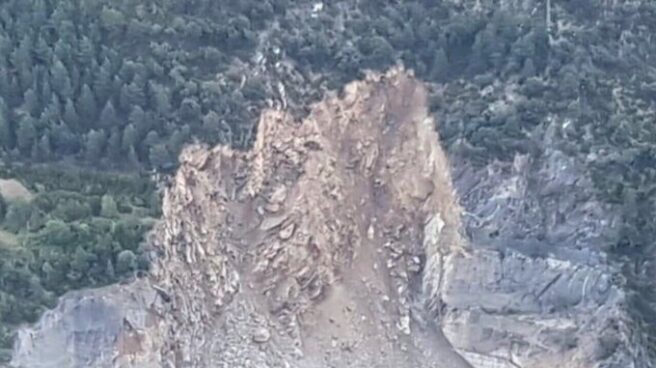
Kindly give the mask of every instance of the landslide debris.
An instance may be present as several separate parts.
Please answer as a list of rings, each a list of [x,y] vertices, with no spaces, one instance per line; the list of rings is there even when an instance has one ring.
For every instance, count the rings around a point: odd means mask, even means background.
[[[439,285],[422,270],[436,264],[434,257],[462,249],[463,241],[458,233],[460,212],[449,175],[449,166],[426,108],[426,92],[422,84],[400,68],[347,85],[341,96],[334,94],[314,106],[304,122],[295,121],[288,112],[273,108],[262,113],[257,141],[251,151],[242,152],[223,147],[190,146],[180,155],[181,166],[165,191],[162,222],[152,233],[152,243],[160,254],[151,276],[129,285],[73,295],[44,317],[39,326],[21,331],[14,361],[17,366],[259,367],[447,367],[468,366],[441,336],[434,315]],[[65,350],[65,362],[48,358]]]

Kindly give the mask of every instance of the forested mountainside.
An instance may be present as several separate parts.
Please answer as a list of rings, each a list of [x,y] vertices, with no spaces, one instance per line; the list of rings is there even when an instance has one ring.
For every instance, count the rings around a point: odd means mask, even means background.
[[[159,212],[158,195],[150,174],[170,171],[183,144],[193,141],[247,148],[257,133],[256,119],[263,106],[288,105],[302,117],[308,102],[360,76],[365,69],[383,70],[402,62],[421,79],[434,84],[431,99],[443,143],[450,155],[466,158],[473,165],[512,160],[517,152],[540,156],[546,131],[551,140],[547,145],[585,161],[599,199],[616,207],[621,214],[619,237],[599,240],[621,259],[629,253],[645,256],[624,271],[637,293],[636,310],[647,316],[655,296],[643,286],[654,276],[651,261],[655,231],[656,126],[653,122],[656,76],[652,38],[656,30],[656,3],[649,1],[540,0],[476,1],[392,1],[372,0],[323,2],[299,0],[217,1],[126,0],[112,1],[72,0],[5,0],[0,7],[0,144],[3,160],[2,177],[21,181],[33,194],[32,199],[8,198],[1,202],[0,265],[0,348],[9,349],[14,327],[33,320],[60,295],[69,290],[112,283],[145,269],[152,254],[139,243]]]

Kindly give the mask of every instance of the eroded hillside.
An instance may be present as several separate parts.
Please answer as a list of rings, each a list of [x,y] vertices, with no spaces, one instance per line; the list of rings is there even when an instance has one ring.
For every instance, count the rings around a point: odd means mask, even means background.
[[[473,243],[465,233],[462,211],[447,161],[428,112],[425,87],[404,70],[395,69],[346,86],[341,96],[330,95],[312,108],[307,118],[300,123],[280,108],[263,112],[255,145],[248,153],[221,147],[190,146],[182,152],[180,168],[165,190],[162,221],[153,232],[151,241],[160,254],[150,277],[129,284],[69,295],[34,327],[20,332],[13,363],[19,367],[408,367],[467,368],[562,366],[573,367],[640,366],[641,342],[632,329],[623,307],[624,294],[603,261],[579,263],[573,258],[567,262],[517,246]],[[525,196],[519,174],[517,180],[498,184],[504,192],[479,187],[479,192],[495,195],[478,201],[478,205]],[[514,170],[522,173],[523,161],[519,157]],[[496,185],[490,177],[484,185]]]

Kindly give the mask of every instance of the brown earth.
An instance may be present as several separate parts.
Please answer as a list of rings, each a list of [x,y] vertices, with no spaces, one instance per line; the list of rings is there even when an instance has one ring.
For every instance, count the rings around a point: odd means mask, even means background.
[[[441,351],[434,337],[438,330],[435,322],[418,325],[412,314],[413,304],[420,310],[437,288],[432,278],[420,278],[427,259],[463,247],[458,231],[460,211],[451,185],[446,157],[439,146],[432,119],[426,113],[426,92],[421,84],[399,69],[382,76],[372,76],[366,81],[347,85],[342,98],[333,96],[316,105],[302,124],[280,109],[263,113],[257,142],[251,152],[241,153],[221,147],[208,151],[202,147],[189,147],[181,157],[183,164],[164,200],[167,225],[160,241],[168,253],[157,276],[165,289],[179,289],[175,297],[201,305],[210,320],[236,299],[252,305],[266,319],[274,341],[280,335],[303,353],[299,366],[456,367],[457,356],[444,344],[451,358]],[[179,349],[177,366],[209,366],[220,364],[221,356],[205,357],[190,340]],[[203,330],[214,324],[199,318],[199,326],[180,315],[179,331]],[[424,224],[430,224],[435,236],[424,238]]]

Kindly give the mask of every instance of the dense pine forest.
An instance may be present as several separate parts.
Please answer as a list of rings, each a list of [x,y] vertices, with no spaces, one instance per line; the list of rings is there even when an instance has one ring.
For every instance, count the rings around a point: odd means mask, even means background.
[[[535,133],[559,120],[557,147],[573,155],[586,156],[600,198],[624,208],[622,237],[612,242],[619,255],[628,250],[648,252],[656,229],[654,217],[656,185],[656,126],[653,121],[656,92],[655,48],[651,41],[656,31],[656,3],[648,1],[605,2],[588,0],[550,1],[531,0],[502,2],[369,0],[326,2],[299,0],[184,0],[4,0],[0,5],[0,177],[19,181],[31,192],[31,197],[0,199],[0,359],[8,357],[15,326],[34,320],[68,290],[105,285],[139,275],[156,255],[143,243],[144,235],[159,215],[159,197],[153,173],[168,174],[177,166],[176,158],[184,144],[195,141],[247,149],[257,133],[257,116],[263,107],[284,105],[302,116],[308,103],[370,69],[382,70],[401,62],[433,87],[431,101],[445,147],[451,152],[464,151],[474,165],[496,160],[511,160],[516,153],[536,153]],[[511,94],[516,104],[496,108],[490,104],[499,94]]]

